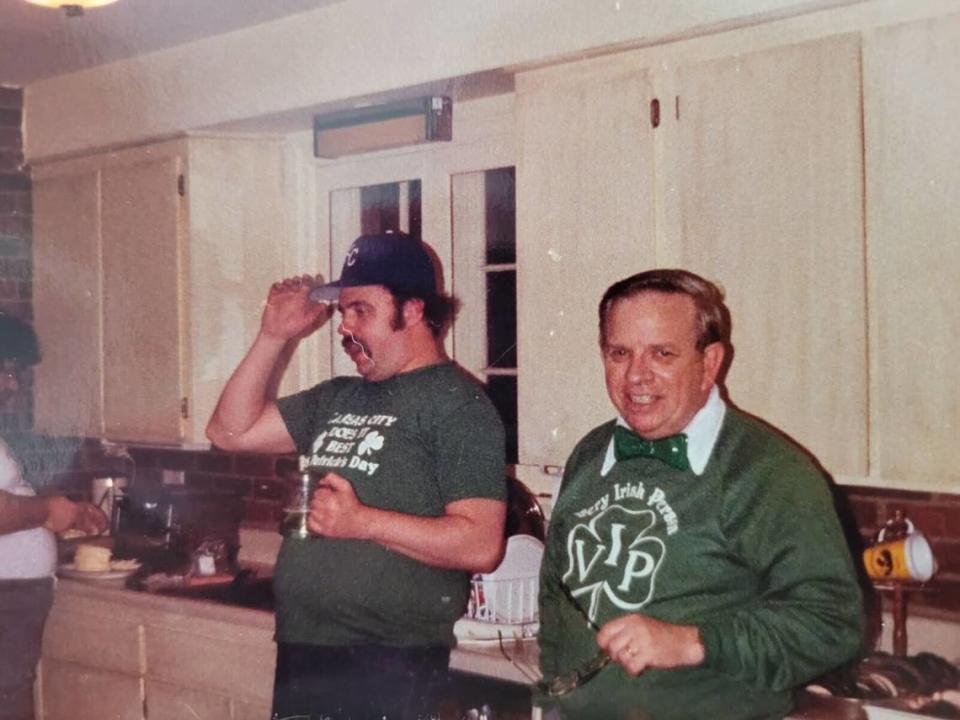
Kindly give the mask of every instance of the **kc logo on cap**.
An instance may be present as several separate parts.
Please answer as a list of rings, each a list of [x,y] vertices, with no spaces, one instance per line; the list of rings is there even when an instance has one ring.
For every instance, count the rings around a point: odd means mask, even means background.
[[[359,247],[354,243],[349,252],[345,261],[345,266],[351,267],[355,264],[357,257],[359,253]]]

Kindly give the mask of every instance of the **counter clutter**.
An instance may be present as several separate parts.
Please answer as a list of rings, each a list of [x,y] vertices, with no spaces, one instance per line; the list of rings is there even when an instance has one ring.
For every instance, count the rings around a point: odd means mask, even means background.
[[[920,716],[944,718],[960,718],[960,669],[940,656],[926,652],[902,657],[883,652],[873,652],[854,665],[839,669],[818,680],[816,690],[830,695],[861,700],[865,705],[903,712],[909,712]]]

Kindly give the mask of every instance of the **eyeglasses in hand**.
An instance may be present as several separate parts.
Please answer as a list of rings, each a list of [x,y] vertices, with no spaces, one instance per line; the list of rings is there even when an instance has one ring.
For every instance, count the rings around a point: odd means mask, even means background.
[[[584,664],[570,672],[558,675],[549,680],[543,680],[538,683],[538,689],[552,697],[560,697],[568,694],[593,678],[611,662],[611,657],[605,652],[599,651],[596,655]],[[587,614],[582,607],[572,595],[568,587],[561,583],[561,588],[567,600],[575,607],[586,622],[594,631],[598,631],[599,627]]]

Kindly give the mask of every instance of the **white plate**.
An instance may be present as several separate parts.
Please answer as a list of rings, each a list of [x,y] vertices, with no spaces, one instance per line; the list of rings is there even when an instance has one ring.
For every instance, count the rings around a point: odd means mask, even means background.
[[[920,714],[872,705],[864,704],[863,709],[870,720],[911,720],[928,717]]]
[[[72,563],[61,565],[58,570],[58,575],[65,578],[81,580],[97,581],[116,580],[128,578],[137,571],[139,567],[121,570],[99,571],[84,571],[78,570]]]

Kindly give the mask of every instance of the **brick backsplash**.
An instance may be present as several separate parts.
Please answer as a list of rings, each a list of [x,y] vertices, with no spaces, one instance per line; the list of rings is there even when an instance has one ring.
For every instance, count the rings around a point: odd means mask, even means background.
[[[242,496],[244,509],[243,520],[245,526],[275,529],[282,518],[283,501],[287,494],[287,476],[297,470],[297,457],[292,455],[268,455],[245,453],[227,453],[216,450],[206,451],[183,451],[130,447],[129,452],[134,464],[137,482],[161,483],[163,470],[176,470],[184,472],[185,485],[200,489],[233,490]]]
[[[908,601],[912,611],[947,612],[950,617],[960,618],[960,495],[944,493],[920,492],[849,486],[841,490],[851,510],[861,537],[865,544],[869,544],[886,522],[899,509],[929,541],[939,568],[936,578],[924,588],[909,594]],[[883,593],[883,605],[889,609],[891,598]]]
[[[98,440],[37,438],[27,445],[14,448],[23,454],[26,473],[40,488],[60,488],[73,497],[84,497],[89,491],[89,480],[97,474],[120,474],[131,476],[134,484],[160,484],[163,470],[183,471],[186,486],[199,489],[232,490],[241,496],[243,505],[243,525],[273,531],[280,521],[287,484],[285,477],[297,470],[296,456],[227,453],[217,450],[203,451],[129,447],[130,459],[105,457]],[[847,521],[848,540],[857,553],[871,541],[884,522],[899,508],[930,541],[940,569],[934,581],[921,592],[910,594],[910,611],[947,616],[960,620],[960,494],[916,492],[856,486],[836,486],[835,494],[841,517]]]

